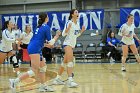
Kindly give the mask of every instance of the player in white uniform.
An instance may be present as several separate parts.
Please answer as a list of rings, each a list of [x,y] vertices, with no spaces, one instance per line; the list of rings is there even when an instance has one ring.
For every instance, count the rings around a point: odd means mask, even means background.
[[[59,69],[58,74],[56,78],[54,79],[53,84],[64,84],[64,82],[60,79],[62,72],[63,74],[64,69],[64,65],[68,66],[67,67],[68,81],[67,83],[68,87],[74,87],[78,86],[78,84],[74,82],[73,78],[72,77],[73,65],[74,67],[73,58],[73,50],[76,44],[77,37],[81,35],[85,30],[85,27],[83,26],[81,31],[78,30],[80,30],[80,26],[78,22],[77,21],[77,20],[79,16],[79,14],[77,10],[75,9],[74,9],[70,11],[69,21],[66,23],[63,31],[62,36],[66,36],[65,40],[64,41],[63,45],[65,52],[64,59],[62,63],[61,64],[60,71]]]
[[[134,38],[135,37],[140,43],[140,41],[136,35],[134,31],[134,26],[133,22],[134,18],[133,15],[130,14],[127,19],[127,22],[122,25],[120,29],[119,34],[120,35],[122,36],[122,41],[121,39],[122,43],[122,49],[123,53],[122,60],[122,66],[121,70],[124,71],[126,71],[125,67],[125,63],[128,53],[128,48],[129,46],[135,56],[139,64],[140,62],[140,57],[138,53],[138,51],[135,45]]]
[[[16,39],[20,38],[20,36],[22,32],[15,23],[14,27],[13,32],[15,36]]]
[[[19,39],[21,35],[22,32],[21,31],[15,23],[14,26],[12,30],[13,35],[14,33],[15,39]],[[18,49],[17,48],[17,44],[15,43],[13,43],[13,49],[17,51]]]
[[[10,60],[11,61],[13,62],[13,67],[15,70],[18,75],[20,73],[18,67],[19,67],[17,57],[16,59],[15,53],[11,50],[13,50],[12,44],[15,43],[16,40],[12,31],[13,26],[12,22],[8,21],[6,21],[3,28],[2,35],[2,41],[0,49],[0,64],[2,64],[6,58],[7,56]]]

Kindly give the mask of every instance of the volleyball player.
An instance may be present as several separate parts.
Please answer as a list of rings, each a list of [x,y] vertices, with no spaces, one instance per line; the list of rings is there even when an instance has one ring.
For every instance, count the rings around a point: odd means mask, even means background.
[[[126,59],[128,55],[128,48],[129,46],[135,56],[135,58],[136,58],[138,63],[140,63],[140,57],[134,41],[134,36],[136,40],[137,39],[138,42],[140,42],[140,41],[137,36],[134,32],[134,24],[133,23],[134,19],[133,15],[129,14],[131,15],[128,15],[127,20],[127,22],[122,25],[120,29],[119,34],[120,35],[122,36],[122,41],[121,39],[122,43],[122,49],[123,53],[122,58],[122,65],[121,69],[122,71],[126,71],[125,65]]]
[[[50,47],[54,44],[58,37],[59,37],[60,33],[57,33],[55,37],[52,39],[50,28],[47,24],[49,20],[48,15],[44,13],[40,13],[42,14],[39,14],[39,18],[38,25],[37,29],[34,31],[33,32],[33,36],[28,46],[28,52],[31,59],[31,70],[27,71],[26,73],[15,79],[9,79],[10,83],[10,87],[13,89],[16,89],[16,85],[21,81],[27,78],[35,76],[37,81],[41,82],[40,83],[39,90],[41,92],[48,92],[46,91],[52,92],[54,91],[53,88],[50,87],[45,84],[46,80],[45,79],[45,75],[47,67],[44,61],[44,60],[41,55],[41,50],[44,46],[44,42],[47,40],[48,42],[47,47],[50,46]]]
[[[82,29],[83,30],[79,31],[80,30],[80,26],[78,21],[76,20],[80,17],[79,16],[78,10],[74,9],[70,11],[69,20],[65,25],[62,35],[62,36],[66,36],[65,40],[64,41],[63,46],[65,53],[63,62],[62,62],[59,70],[58,73],[57,77],[54,79],[53,84],[64,84],[64,83],[61,79],[61,74],[62,74],[64,70],[64,67],[66,64],[67,68],[68,79],[67,86],[70,87],[74,87],[78,86],[78,84],[74,82],[72,75],[74,63],[73,60],[74,59],[73,56],[73,50],[76,44],[77,37],[78,37],[85,31],[85,27],[83,26],[82,25]]]
[[[18,27],[17,24],[14,24],[14,27],[12,29],[12,33],[13,33],[15,37],[14,38],[19,40],[20,36],[22,32]],[[20,50],[18,50],[18,45],[19,44],[13,43],[13,49],[15,52],[15,56],[16,54],[18,65],[20,61],[21,63],[21,59],[19,59],[19,56]],[[13,68],[13,72],[16,72],[17,69]]]
[[[3,29],[2,34],[2,41],[0,49],[0,58],[1,56],[0,60],[0,64],[2,64],[6,58],[10,60],[7,60],[13,63],[13,66],[14,70],[17,74],[18,76],[20,74],[18,61],[16,55],[15,56],[15,51],[13,51],[13,47],[12,44],[15,43],[16,40],[14,35],[12,31],[13,25],[14,24],[10,21],[5,21],[4,25],[2,31]]]
[[[15,23],[14,26],[13,30],[12,30],[14,34],[16,39],[19,39],[22,32]]]

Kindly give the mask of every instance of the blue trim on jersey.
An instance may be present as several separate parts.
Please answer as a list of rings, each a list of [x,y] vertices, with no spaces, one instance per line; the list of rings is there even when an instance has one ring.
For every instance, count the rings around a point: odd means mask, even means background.
[[[66,29],[68,25],[68,24],[70,21],[70,19],[66,24]]]
[[[9,38],[6,32],[6,31],[5,29],[5,34],[7,37],[8,38]]]
[[[69,45],[63,45],[62,48],[64,48]]]

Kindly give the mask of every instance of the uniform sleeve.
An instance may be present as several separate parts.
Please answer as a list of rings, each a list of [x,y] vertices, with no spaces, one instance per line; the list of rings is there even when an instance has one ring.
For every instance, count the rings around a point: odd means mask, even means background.
[[[8,42],[13,42],[14,43],[15,42],[15,38],[13,37],[14,38],[10,38],[10,35],[9,37],[8,32],[4,31],[2,33],[3,38]]]
[[[107,43],[111,42],[111,40],[108,36],[107,41]]]
[[[116,38],[117,43],[120,43],[120,40]]]
[[[62,35],[63,37],[67,35],[67,33],[65,33],[65,31],[67,28],[70,22],[71,24],[71,21],[70,21],[68,21],[65,25],[64,29],[63,30]]]
[[[125,25],[122,25],[119,30],[118,35],[122,36],[122,34],[125,29]]]
[[[47,41],[50,41],[52,39],[52,35],[50,29],[51,28],[47,26],[46,31],[47,29],[46,33],[46,37]]]

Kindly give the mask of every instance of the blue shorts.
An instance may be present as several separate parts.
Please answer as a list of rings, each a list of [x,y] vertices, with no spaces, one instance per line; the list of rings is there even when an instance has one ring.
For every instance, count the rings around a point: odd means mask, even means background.
[[[27,48],[29,55],[32,54],[40,54],[42,49],[42,47],[36,45],[32,43],[33,44],[29,44]]]
[[[28,51],[29,56],[31,54],[40,54],[40,60],[41,62],[43,57],[42,54],[42,48],[38,46],[33,45],[35,46],[32,45],[34,44],[29,44],[27,49]]]
[[[62,48],[64,48],[69,45],[63,45]]]

